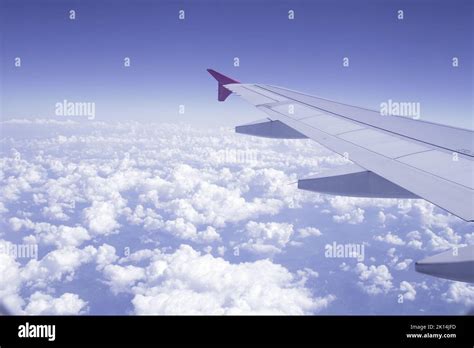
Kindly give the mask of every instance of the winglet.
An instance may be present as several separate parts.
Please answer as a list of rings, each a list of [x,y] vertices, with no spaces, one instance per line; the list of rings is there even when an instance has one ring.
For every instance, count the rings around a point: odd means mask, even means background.
[[[218,101],[225,101],[228,96],[232,93],[232,92],[223,86],[227,84],[238,83],[240,83],[239,82],[228,77],[212,69],[207,69],[207,70],[218,82]]]

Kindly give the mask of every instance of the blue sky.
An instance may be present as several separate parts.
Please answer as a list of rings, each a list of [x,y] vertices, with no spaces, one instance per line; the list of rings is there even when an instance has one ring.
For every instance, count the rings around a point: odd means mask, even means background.
[[[61,100],[92,101],[96,103],[98,117],[102,120],[184,121],[198,125],[231,125],[259,117],[259,113],[232,97],[227,107],[215,103],[215,85],[204,69],[211,67],[241,81],[273,84],[352,104],[375,108],[388,99],[421,102],[422,119],[472,128],[472,5],[468,0],[442,1],[346,1],[158,1],[18,1],[2,0],[2,33],[3,117],[54,117],[54,104]],[[342,68],[342,57],[350,57],[350,68]],[[69,9],[76,10],[76,18],[73,22],[67,18]],[[13,64],[15,57],[22,57],[22,66],[19,70]],[[451,57],[459,57],[459,68],[451,67]],[[186,19],[181,22],[178,18],[179,9],[185,9]],[[286,17],[289,9],[295,10],[295,18],[292,22]],[[123,57],[130,57],[132,66],[123,68]],[[180,115],[177,111],[180,104],[186,105],[186,114]],[[404,9],[404,21],[397,20],[398,9]],[[233,57],[240,57],[240,67],[233,67]]]
[[[265,139],[235,134],[229,127],[263,117],[262,113],[232,95],[224,104],[217,101],[217,84],[205,69],[211,67],[240,81],[278,85],[346,103],[374,108],[386,100],[420,102],[422,119],[472,129],[472,1],[346,1],[58,1],[1,1],[1,16],[0,230],[0,248],[8,244],[38,246],[38,259],[20,258],[0,251],[0,300],[14,313],[31,314],[464,314],[474,306],[474,285],[440,279],[414,272],[415,261],[454,247],[474,244],[474,226],[423,200],[370,199],[332,196],[297,190],[296,180],[345,164],[345,159],[311,141]],[[96,118],[55,116],[55,104],[64,100],[96,103]],[[364,246],[364,259],[328,257],[324,251],[332,244]],[[68,10],[76,10],[76,20],[68,20]],[[123,67],[123,57],[131,57],[131,67]],[[342,67],[342,57],[350,58],[350,67]],[[404,21],[397,20],[398,9],[404,9]],[[453,56],[460,58],[457,69],[451,66]],[[295,10],[295,20],[287,20],[289,9]],[[180,9],[185,9],[185,21],[177,19]],[[16,56],[23,60],[20,68],[13,66]],[[240,67],[233,67],[234,57],[240,57]],[[180,104],[185,105],[185,114],[178,114]]]

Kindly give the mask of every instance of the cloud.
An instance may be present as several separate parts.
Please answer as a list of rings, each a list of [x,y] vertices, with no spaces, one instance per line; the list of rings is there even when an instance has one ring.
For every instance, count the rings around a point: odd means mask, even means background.
[[[3,121],[0,122],[0,124],[6,124],[27,125],[47,125],[51,124],[56,125],[74,125],[78,124],[78,122],[68,119],[70,120],[64,120],[64,121],[52,119],[34,118],[36,119],[11,119]]]
[[[85,222],[88,227],[93,233],[98,234],[109,234],[113,232],[120,226],[116,220],[117,214],[116,209],[112,203],[108,202],[100,202],[94,201],[92,206],[84,210],[84,216]]]
[[[423,246],[423,242],[421,241],[422,237],[420,232],[416,230],[415,230],[408,233],[407,234],[408,241],[407,246],[408,246],[414,249],[421,250]]]
[[[294,232],[292,224],[271,222],[269,223],[262,223],[253,221],[249,221],[246,225],[245,230],[246,235],[249,239],[240,245],[241,248],[258,254],[261,253],[274,253],[281,252],[284,247],[288,244]]]
[[[73,315],[84,314],[87,302],[81,299],[77,294],[65,293],[59,297],[55,298],[47,294],[40,292],[35,292],[30,296],[29,301],[24,310],[24,314],[31,315]]]
[[[474,245],[474,232],[470,233],[466,233],[464,236],[466,244],[470,245]]]
[[[374,266],[376,265],[367,266],[362,263],[357,263],[355,270],[358,275],[360,280],[358,284],[363,290],[365,292],[371,295],[375,295],[383,293],[386,293],[393,288],[392,280],[393,278],[389,270],[386,265]]]
[[[185,240],[189,240],[201,243],[211,243],[220,240],[220,236],[214,227],[208,226],[204,231],[198,231],[196,227],[192,223],[188,222],[182,218],[178,218],[175,220],[168,220],[164,225],[164,230],[167,231],[175,237],[181,239]]]
[[[373,238],[374,240],[384,242],[389,244],[398,245],[405,245],[405,242],[398,236],[389,231],[386,235],[382,236],[374,236]]]
[[[401,271],[402,270],[407,270],[410,265],[413,261],[412,259],[406,259],[398,263],[394,266],[394,269]]]
[[[474,306],[474,286],[466,283],[454,282],[449,285],[447,292],[443,293],[442,297],[446,302],[451,303],[460,303],[466,306]]]
[[[412,259],[407,258],[401,261],[400,262],[400,258],[396,253],[396,249],[393,247],[387,251],[387,255],[391,258],[389,265],[392,269],[394,269],[398,271],[408,270],[410,265],[413,261]]]
[[[114,293],[118,293],[128,291],[137,281],[145,278],[145,270],[139,267],[136,267],[132,265],[124,266],[120,266],[110,264],[104,267],[103,272],[106,282]]]
[[[9,309],[13,312],[17,312],[22,307],[23,301],[19,295],[19,292],[21,288],[20,265],[13,257],[7,254],[0,253],[0,296],[1,302]],[[0,242],[4,243],[4,241],[0,241]]]
[[[404,292],[403,295],[403,299],[405,300],[414,301],[416,297],[416,293],[417,293],[415,289],[410,283],[406,281],[402,281],[400,284],[400,288],[399,286],[400,291]]]
[[[144,205],[138,204],[133,211],[129,206],[123,210],[128,222],[133,225],[142,225],[145,230],[149,231],[153,231],[160,230],[164,226],[164,222],[163,217],[151,208],[144,208]]]
[[[418,200],[406,200],[408,201],[401,200],[399,205],[400,213],[411,216],[414,219],[422,226],[427,228],[440,227],[445,227],[452,223],[458,223],[460,219],[450,214],[446,214],[443,210],[428,202],[419,198]]]
[[[429,229],[424,229],[424,233],[429,239],[427,244],[429,251],[439,251],[446,250],[451,248],[463,246],[462,244],[458,244],[461,238],[460,236],[450,231],[445,231],[443,234],[445,235],[438,234],[434,232]]]
[[[383,211],[379,211],[377,217],[378,222],[381,222],[379,223],[384,224],[386,220],[386,216],[384,212]]]
[[[44,216],[53,220],[65,221],[69,220],[69,216],[68,215],[64,213],[63,208],[60,204],[55,203],[51,203],[48,207],[44,207],[42,211]]]
[[[64,280],[69,281],[73,279],[75,271],[83,264],[93,261],[97,251],[94,247],[90,246],[83,249],[79,249],[75,247],[70,246],[52,251],[46,255],[40,260],[30,260],[22,270],[21,276],[26,282],[26,283],[36,287],[47,287],[51,282]]]
[[[396,207],[398,203],[396,199],[363,198],[356,197],[336,196],[329,196],[328,201],[331,207],[336,213],[333,217],[333,221],[339,223],[360,224],[365,221],[365,212],[364,208],[373,208],[373,207],[386,209]],[[381,218],[385,223],[385,215],[391,219],[392,219],[391,214],[383,213],[383,216],[379,215],[374,218],[380,222]]]
[[[333,221],[337,223],[341,223],[358,224],[362,223],[364,220],[364,210],[360,208],[355,208],[357,209],[350,211],[352,212],[347,212],[340,215],[333,215]]]
[[[86,297],[104,295],[83,290],[90,279],[107,284],[114,293],[127,292],[134,300],[134,309],[139,312],[150,310],[161,313],[181,312],[210,313],[316,313],[335,300],[332,294],[317,295],[322,282],[329,293],[338,291],[343,296],[353,296],[350,290],[332,282],[325,266],[317,271],[306,269],[306,261],[321,262],[317,254],[309,254],[325,236],[320,232],[340,230],[337,224],[350,224],[362,241],[371,239],[396,246],[385,265],[358,265],[355,273],[341,273],[355,266],[343,263],[336,271],[353,278],[365,293],[382,294],[397,290],[392,284],[401,284],[401,277],[413,276],[412,260],[465,243],[472,243],[472,227],[424,200],[405,200],[339,197],[298,190],[294,182],[298,179],[342,164],[344,159],[307,140],[272,140],[241,136],[224,129],[198,129],[181,125],[143,124],[132,122],[109,124],[95,122],[85,123],[49,120],[20,120],[6,123],[7,149],[0,158],[0,203],[2,238],[40,244],[39,260],[3,260],[10,268],[0,270],[0,291],[14,312],[20,313],[39,289],[49,302],[61,298],[60,284],[67,283],[68,290],[84,302],[95,303]],[[217,281],[204,273],[202,283],[183,260],[209,265],[209,274],[216,274]],[[371,263],[385,258],[386,246],[374,242],[370,257]],[[254,152],[256,160],[250,163],[218,154]],[[433,296],[441,297],[443,290],[434,278],[426,282]],[[452,288],[442,297],[461,307],[465,305]],[[269,287],[254,278],[263,268],[269,271]],[[240,288],[233,297],[227,278],[233,279]],[[192,253],[177,246],[183,242],[193,245]],[[236,246],[253,252],[233,255]],[[413,300],[422,307],[426,304],[423,295]],[[111,297],[110,301],[122,305],[123,296]],[[119,259],[125,249],[132,250],[132,255]],[[444,313],[458,311],[454,306],[447,306]],[[380,295],[381,307],[391,308]],[[288,295],[289,299],[278,305],[278,299]],[[334,309],[338,314],[354,308]],[[10,129],[22,135],[14,138]],[[97,313],[98,308],[89,308],[91,313]],[[268,288],[277,289],[274,296]],[[381,231],[390,225],[390,232]],[[270,256],[274,262],[263,259]]]
[[[12,313],[21,314],[81,314],[87,303],[74,294],[66,293],[57,299],[39,292],[36,292],[30,296],[27,306],[23,309],[25,301],[21,298],[20,293],[23,285],[44,287],[51,284],[51,280],[61,280],[65,274],[71,276],[81,263],[86,262],[87,253],[93,254],[95,250],[92,248],[82,251],[73,247],[69,247],[65,249],[56,250],[48,254],[40,261],[34,259],[29,261],[25,267],[21,267],[20,263],[16,262],[12,256],[0,253],[0,297],[1,301]]]
[[[304,227],[306,228],[302,228],[298,229],[298,237],[303,238],[305,238],[313,236],[321,236],[322,234],[320,230],[316,228],[312,227]]]
[[[162,206],[168,211],[177,217],[181,217],[194,224],[209,224],[218,227],[223,227],[229,222],[236,222],[244,220],[264,214],[275,215],[282,207],[282,202],[276,199],[269,198],[267,199],[255,198],[248,201],[241,196],[240,190],[236,189],[231,189],[204,182],[200,182],[195,192],[188,197],[175,199]]]
[[[116,254],[116,249],[112,246],[107,244],[103,244],[98,248],[96,253],[95,254],[95,260],[97,264],[97,269],[99,269],[100,270],[118,260],[118,256]]]
[[[187,245],[183,245],[173,253],[165,254],[156,249],[148,265],[141,271],[135,267],[109,268],[115,277],[108,277],[111,288],[129,289],[134,295],[132,302],[136,314],[307,314],[320,311],[336,299],[334,295],[313,297],[311,291],[305,287],[300,275],[292,274],[285,268],[268,260],[232,264],[224,259],[207,254],[203,255]],[[307,278],[309,272],[303,272]]]
[[[33,230],[35,234],[24,237],[24,241],[30,243],[41,243],[47,245],[54,245],[59,248],[70,246],[78,247],[86,241],[91,239],[89,232],[81,226],[72,227],[63,225],[57,226],[47,223],[41,222],[43,223],[34,223],[30,226],[28,228]]]

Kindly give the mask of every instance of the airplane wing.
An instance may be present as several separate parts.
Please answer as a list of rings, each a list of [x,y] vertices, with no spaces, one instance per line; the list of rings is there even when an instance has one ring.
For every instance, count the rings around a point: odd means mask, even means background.
[[[380,112],[337,102],[279,87],[261,84],[244,84],[223,75],[211,69],[207,70],[218,82],[218,99],[223,102],[231,93],[235,93],[261,110],[267,115],[266,119],[236,127],[238,133],[274,138],[310,138],[331,150],[348,158],[353,164],[335,169],[334,171],[299,180],[298,188],[330,194],[363,197],[403,198],[422,198],[467,221],[474,221],[474,131],[452,127],[399,116],[382,116]]]

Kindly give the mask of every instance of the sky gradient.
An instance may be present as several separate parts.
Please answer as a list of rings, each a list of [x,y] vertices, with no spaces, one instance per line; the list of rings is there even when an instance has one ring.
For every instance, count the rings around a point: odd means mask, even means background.
[[[1,53],[2,93],[2,118],[54,117],[54,105],[62,100],[96,102],[97,120],[174,122],[178,120],[197,125],[232,125],[262,117],[260,113],[236,98],[229,98],[227,107],[216,102],[216,83],[204,69],[211,67],[240,81],[273,84],[343,102],[378,109],[381,103],[388,100],[421,102],[421,119],[468,128],[472,128],[473,3],[467,0],[443,1],[346,1],[169,1],[20,1],[2,0],[1,30],[3,39]],[[22,68],[14,67],[14,57],[22,57]],[[131,68],[123,67],[123,57],[131,57]],[[350,67],[342,67],[342,57],[350,57]],[[76,19],[72,21],[67,17],[70,9],[76,10]],[[459,57],[459,67],[453,68],[451,64],[452,57]],[[397,20],[398,9],[404,9],[404,21]],[[240,67],[233,67],[233,57],[240,57]],[[178,20],[179,9],[185,10],[185,20]],[[295,20],[288,20],[289,9],[295,10]],[[185,114],[178,114],[179,104],[185,105]]]

